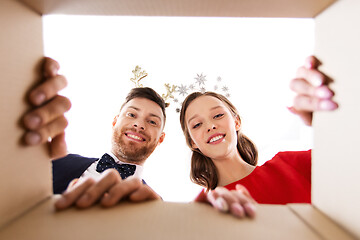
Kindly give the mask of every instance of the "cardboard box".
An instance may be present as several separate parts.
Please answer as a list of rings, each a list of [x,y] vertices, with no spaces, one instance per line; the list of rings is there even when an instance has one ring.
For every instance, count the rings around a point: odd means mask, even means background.
[[[333,3],[333,0],[273,0],[269,1],[253,0],[201,0],[197,1],[183,0],[26,0],[19,1],[2,0],[0,4],[0,49],[1,113],[3,114],[1,128],[1,176],[0,191],[1,198],[0,211],[0,239],[60,239],[64,238],[77,239],[122,238],[127,236],[132,239],[142,239],[149,236],[155,239],[235,239],[242,237],[249,239],[351,239],[360,238],[360,211],[358,205],[360,198],[360,176],[356,171],[360,164],[356,158],[360,155],[356,140],[360,133],[358,125],[360,113],[357,104],[359,98],[355,91],[360,89],[357,78],[360,74],[357,65],[359,61],[359,17],[360,3],[356,0],[343,0]],[[56,196],[51,196],[51,166],[44,146],[37,148],[22,147],[20,140],[23,132],[19,124],[21,115],[27,107],[25,101],[27,89],[39,80],[39,65],[43,55],[42,30],[41,15],[54,13],[71,14],[169,16],[282,17],[313,17],[316,23],[316,55],[324,61],[324,70],[337,80],[334,86],[341,109],[329,118],[326,113],[315,115],[315,145],[313,160],[313,205],[291,205],[287,206],[259,205],[257,218],[240,220],[217,212],[206,205],[198,204],[151,202],[136,204],[123,203],[112,209],[103,209],[97,207],[84,211],[73,209],[58,213],[54,213],[53,204]]]

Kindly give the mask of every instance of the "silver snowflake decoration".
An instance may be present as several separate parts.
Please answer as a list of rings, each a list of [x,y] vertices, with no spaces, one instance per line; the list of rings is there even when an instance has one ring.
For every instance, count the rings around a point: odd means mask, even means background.
[[[173,92],[177,94],[176,97],[172,95],[170,97],[172,101],[176,104],[175,110],[178,114],[181,111],[181,107],[183,103],[182,101],[189,93],[196,91],[200,91],[198,92],[205,93],[208,88],[211,92],[211,85],[213,86],[214,92],[216,92],[220,93],[220,90],[224,96],[228,98],[230,97],[230,91],[231,91],[229,87],[225,85],[222,78],[219,76],[215,79],[210,79],[209,83],[211,83],[216,82],[213,84],[207,84],[210,86],[206,86],[206,81],[207,83],[206,75],[201,74],[197,74],[197,75],[194,82],[190,84],[172,85],[174,88]],[[166,91],[169,93],[173,93],[169,89]]]
[[[222,89],[222,91],[227,92],[229,90],[227,86],[223,86]]]
[[[199,85],[200,86],[201,85],[205,85],[206,78],[205,80],[205,77],[207,77],[202,75],[204,74],[197,74],[197,77],[195,77],[196,81]]]
[[[181,84],[181,85],[177,91],[178,91],[180,95],[184,96],[188,94],[188,92],[187,94],[188,89],[186,85]]]

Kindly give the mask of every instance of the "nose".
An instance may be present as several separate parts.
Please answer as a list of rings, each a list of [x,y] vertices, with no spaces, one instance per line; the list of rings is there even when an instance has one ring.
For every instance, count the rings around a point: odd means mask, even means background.
[[[145,125],[144,124],[140,122],[137,122],[133,124],[133,127],[137,129],[144,130],[145,130]]]
[[[208,130],[206,131],[210,132],[212,128],[213,129],[215,130],[216,128],[217,127],[213,125],[212,127],[208,128]]]

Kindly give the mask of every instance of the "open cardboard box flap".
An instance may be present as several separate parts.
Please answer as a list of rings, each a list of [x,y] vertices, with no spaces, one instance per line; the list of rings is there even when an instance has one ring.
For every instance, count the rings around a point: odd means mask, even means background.
[[[223,0],[221,1],[213,0],[141,0],[51,0],[19,0],[29,6],[37,12],[43,14],[59,14],[82,15],[113,15],[136,16],[184,16],[217,17],[276,17],[299,18],[312,18],[316,16],[336,0],[293,0],[289,1],[283,0]]]

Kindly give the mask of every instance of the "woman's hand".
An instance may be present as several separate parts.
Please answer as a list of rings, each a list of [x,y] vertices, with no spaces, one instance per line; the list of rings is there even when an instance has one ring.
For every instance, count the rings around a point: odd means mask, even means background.
[[[249,193],[247,189],[242,185],[238,184],[235,190],[229,190],[223,187],[218,187],[213,190],[206,193],[203,191],[194,201],[201,202],[206,202],[211,204],[215,208],[220,211],[225,213],[229,213],[239,218],[249,217],[251,218],[255,217],[256,213],[256,206],[255,208],[256,203]]]
[[[311,56],[306,59],[304,66],[300,67],[297,72],[296,77],[290,82],[290,87],[296,94],[293,102],[293,106],[288,108],[290,111],[298,115],[303,120],[306,125],[311,126],[312,124],[312,120],[313,112],[318,111],[329,111],[334,110],[338,108],[338,104],[333,100],[334,93],[329,86],[329,84],[334,81],[329,77],[317,69],[322,64],[315,56]]]

